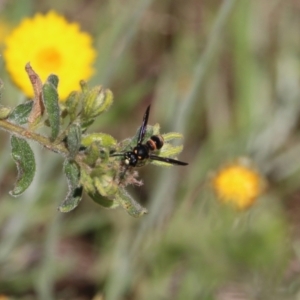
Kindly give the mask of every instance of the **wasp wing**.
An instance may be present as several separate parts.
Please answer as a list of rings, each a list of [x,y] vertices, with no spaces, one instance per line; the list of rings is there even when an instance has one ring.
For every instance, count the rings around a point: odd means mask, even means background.
[[[147,122],[148,124],[148,119],[150,111],[150,105],[149,105],[144,115],[142,125],[140,129],[138,137],[137,144],[141,144],[144,138],[146,132]]]
[[[170,158],[162,157],[155,155],[152,154],[148,157],[152,160],[160,161],[171,164],[176,165],[182,165],[180,166],[188,165],[188,163],[177,160]]]

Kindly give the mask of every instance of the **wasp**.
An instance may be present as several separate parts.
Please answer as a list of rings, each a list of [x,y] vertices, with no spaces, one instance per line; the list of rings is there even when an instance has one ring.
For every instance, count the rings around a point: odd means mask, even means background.
[[[164,143],[164,138],[160,135],[154,135],[150,137],[150,139],[143,143],[146,131],[147,124],[150,111],[150,105],[149,105],[144,115],[141,127],[140,128],[137,141],[137,145],[131,150],[133,151],[129,151],[122,153],[115,153],[110,156],[124,156],[124,163],[128,166],[137,167],[142,166],[147,159],[159,161],[174,165],[182,165],[180,166],[188,165],[188,163],[173,159],[159,156],[152,153],[154,151],[159,150],[163,147]]]

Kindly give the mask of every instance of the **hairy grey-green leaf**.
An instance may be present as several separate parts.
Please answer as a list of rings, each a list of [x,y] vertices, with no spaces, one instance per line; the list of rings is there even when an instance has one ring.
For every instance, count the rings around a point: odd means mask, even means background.
[[[73,161],[66,160],[64,164],[64,172],[67,178],[69,186],[70,187],[74,189],[77,187],[78,187],[80,179],[80,170],[78,165]]]
[[[65,199],[59,207],[59,211],[64,213],[69,212],[78,206],[78,205],[82,198],[83,188],[84,187],[80,186],[74,189],[75,190],[70,191]]]
[[[121,188],[120,187],[119,192],[118,191],[115,195],[115,201],[119,202],[119,203],[127,212],[127,213],[133,217],[138,218],[147,213],[148,213],[147,209],[143,207],[130,196],[125,189]]]
[[[93,143],[95,142],[99,142],[99,145],[106,147],[108,147],[116,145],[117,141],[110,135],[103,133],[94,133],[90,134],[84,135],[81,142],[82,144],[83,145],[87,147]]]
[[[68,186],[69,191],[65,199],[59,207],[60,212],[68,212],[72,210],[77,207],[77,206],[81,200],[82,196],[83,188],[80,183],[80,170],[77,164],[73,161],[66,160],[64,164],[64,172],[67,178]]]
[[[55,88],[57,89],[59,81],[59,79],[57,75],[53,74],[52,74],[48,76],[47,81],[48,82],[52,83]]]
[[[108,199],[107,197],[103,197],[96,189],[94,192],[88,192],[88,194],[92,199],[93,201],[102,206],[106,208],[114,209],[115,208],[119,206],[121,204],[115,200]]]
[[[89,126],[90,126],[94,123],[94,119],[85,119],[87,120],[82,120],[81,126],[82,130],[82,132],[85,132]]]
[[[71,122],[72,122],[77,118],[78,110],[80,102],[80,95],[78,92],[72,91],[74,92],[71,92],[67,99],[65,103],[69,115],[70,121]]]
[[[72,124],[69,129],[68,135],[67,138],[67,144],[69,152],[69,156],[70,158],[74,158],[76,155],[80,147],[81,143],[81,129],[79,125],[77,124]]]
[[[28,117],[32,109],[33,105],[33,101],[27,101],[15,107],[9,115],[8,118],[8,120],[20,125],[24,124],[28,122]]]
[[[57,90],[54,85],[50,82],[46,82],[43,86],[43,98],[44,104],[48,117],[49,122],[51,129],[51,139],[54,140],[56,139],[59,133],[60,127],[60,110],[58,100],[58,95]]]
[[[12,110],[11,108],[4,106],[0,104],[0,120],[3,119],[9,118],[8,117]]]
[[[14,196],[17,196],[23,193],[30,185],[34,177],[36,168],[34,154],[26,140],[17,137],[13,135],[11,138],[12,154],[13,159],[16,163],[18,171],[18,177],[14,189],[9,193]]]

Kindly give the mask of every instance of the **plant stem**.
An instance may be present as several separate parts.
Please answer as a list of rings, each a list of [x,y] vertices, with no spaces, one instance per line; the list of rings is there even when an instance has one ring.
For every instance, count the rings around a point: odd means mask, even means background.
[[[52,151],[57,153],[57,152],[68,155],[68,151],[67,149],[63,143],[56,144],[52,143],[50,139],[42,135],[33,132],[21,126],[12,123],[6,120],[0,120],[0,129],[6,130],[12,134],[18,135],[19,137],[35,141],[44,147]]]

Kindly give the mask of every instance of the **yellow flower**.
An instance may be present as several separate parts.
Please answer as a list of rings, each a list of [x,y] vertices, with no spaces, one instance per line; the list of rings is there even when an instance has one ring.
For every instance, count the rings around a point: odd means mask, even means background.
[[[6,39],[6,48],[3,54],[7,69],[16,85],[29,97],[33,97],[33,91],[29,80],[27,74],[24,70],[26,64],[28,61],[44,83],[50,73],[58,75],[60,80],[58,90],[61,100],[65,100],[70,92],[79,88],[79,80],[88,80],[94,71],[92,65],[96,56],[96,52],[92,46],[92,39],[90,35],[80,31],[78,23],[68,23],[64,18],[53,11],[51,11],[45,15],[37,14],[32,18],[25,18],[12,32]]]
[[[240,209],[245,209],[252,205],[260,194],[263,192],[264,186],[264,179],[255,169],[250,167],[248,162],[244,160],[239,160],[224,167],[220,169],[214,177],[213,176],[212,184],[218,198],[222,201],[226,203],[231,203]]]

